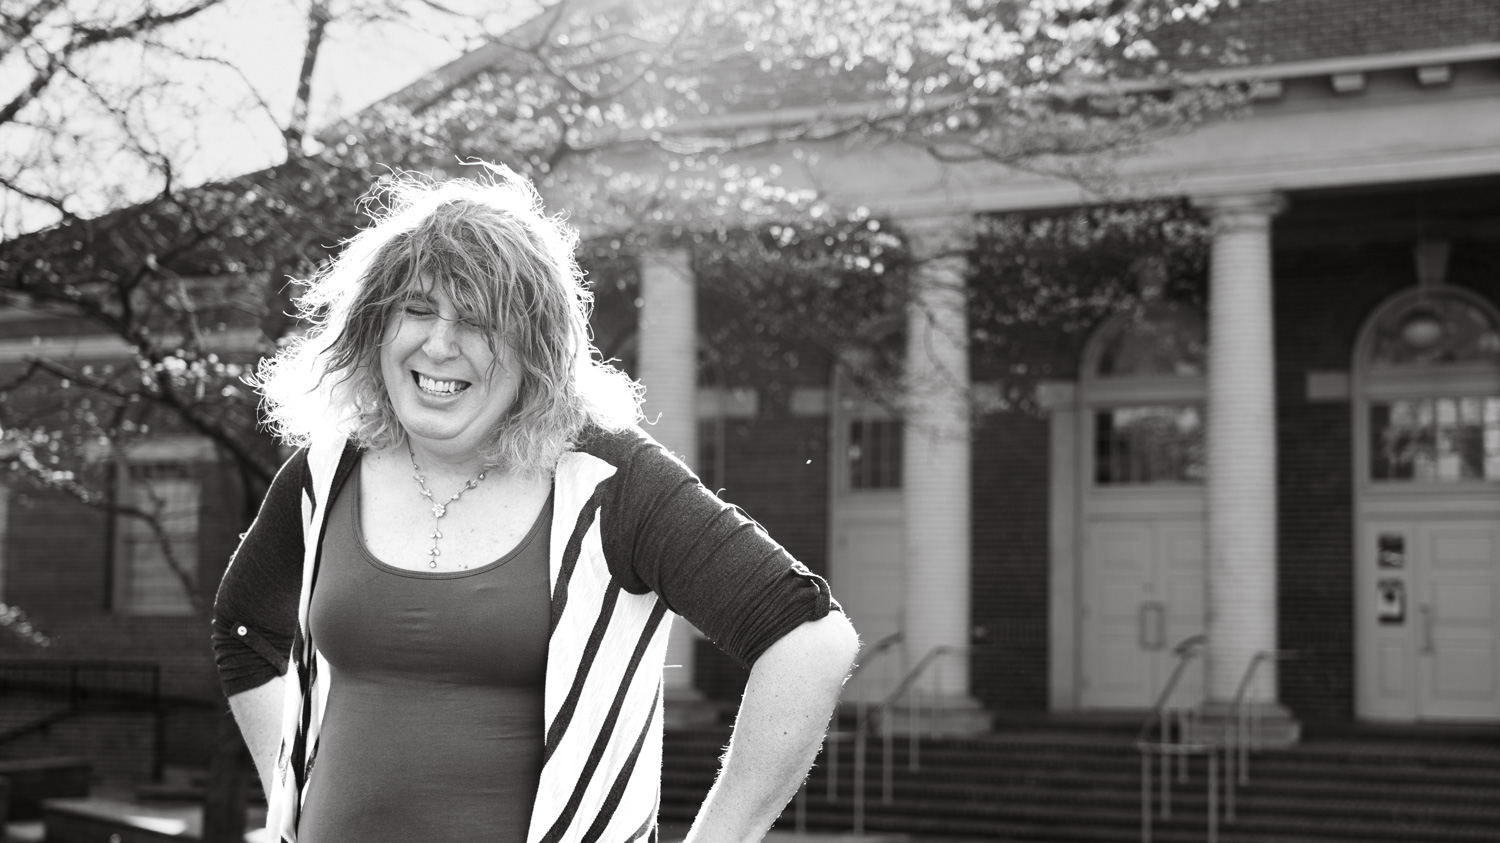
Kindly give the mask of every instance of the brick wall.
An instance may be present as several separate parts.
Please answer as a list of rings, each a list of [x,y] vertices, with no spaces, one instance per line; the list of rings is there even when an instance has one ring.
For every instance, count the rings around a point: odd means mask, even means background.
[[[977,633],[972,668],[973,693],[991,710],[1041,711],[1047,708],[1048,656],[1048,520],[1049,446],[1048,423],[1046,418],[1019,413],[989,415],[976,429],[973,441],[972,616]]]
[[[113,553],[108,515],[64,496],[16,489],[11,493],[8,529],[5,540],[5,601],[22,607],[55,644],[45,649],[36,649],[7,636],[0,636],[0,653],[7,657],[150,661],[161,665],[162,695],[216,701],[221,698],[213,668],[207,616],[136,616],[123,613],[111,605],[110,582]],[[216,586],[244,524],[237,483],[205,466],[202,471],[198,572],[202,605],[210,608]]]

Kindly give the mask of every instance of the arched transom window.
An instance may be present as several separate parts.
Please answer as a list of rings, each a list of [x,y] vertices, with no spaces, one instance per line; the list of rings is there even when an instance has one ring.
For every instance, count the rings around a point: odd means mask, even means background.
[[[1202,483],[1204,473],[1203,386],[1207,349],[1205,324],[1197,311],[1181,306],[1158,304],[1139,312],[1118,317],[1099,330],[1085,359],[1086,401],[1092,406],[1094,443],[1092,480],[1099,487]]]
[[[1446,290],[1402,293],[1383,306],[1367,328],[1362,346],[1368,443],[1367,479],[1379,484],[1451,483],[1500,481],[1500,323],[1492,307],[1469,292]]]

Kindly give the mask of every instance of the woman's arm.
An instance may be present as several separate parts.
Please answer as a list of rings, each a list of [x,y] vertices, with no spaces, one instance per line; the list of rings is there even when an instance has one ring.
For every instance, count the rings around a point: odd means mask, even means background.
[[[760,841],[799,788],[817,754],[844,681],[860,646],[854,629],[842,612],[835,611],[818,620],[806,622],[773,643],[753,665],[720,775],[708,795],[684,843],[745,843]]]
[[[278,677],[264,684],[229,697],[228,701],[256,768],[266,797],[270,798],[281,737],[281,721],[286,678]]]
[[[244,535],[227,568],[215,597],[212,640],[221,683],[268,798],[280,743],[288,655],[295,639],[303,550],[300,497],[307,470],[305,451],[298,451],[278,472],[249,531]]]

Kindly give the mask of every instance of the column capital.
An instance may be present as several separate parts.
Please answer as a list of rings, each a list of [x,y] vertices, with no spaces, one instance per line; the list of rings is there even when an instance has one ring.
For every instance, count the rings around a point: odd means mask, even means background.
[[[643,268],[647,266],[668,268],[679,272],[690,272],[692,255],[689,248],[681,245],[661,244],[640,249],[637,253],[637,258]]]
[[[974,248],[977,228],[973,215],[967,214],[899,218],[896,222],[904,233],[913,258],[919,262],[944,257],[957,256]]]
[[[1281,213],[1288,205],[1285,195],[1275,192],[1197,196],[1192,198],[1192,204],[1206,213],[1210,220],[1214,233],[1245,230],[1264,230],[1268,228],[1271,218]]]

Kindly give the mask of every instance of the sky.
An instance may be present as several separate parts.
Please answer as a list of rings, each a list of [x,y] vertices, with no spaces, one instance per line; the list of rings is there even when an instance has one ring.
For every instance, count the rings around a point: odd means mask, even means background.
[[[175,49],[213,60],[177,63],[165,75],[173,84],[141,118],[153,139],[181,165],[176,184],[186,186],[255,171],[285,160],[281,131],[291,112],[306,39],[308,0],[231,0],[161,34],[161,40]],[[424,0],[329,0],[336,13],[354,3],[399,5],[413,10],[410,20],[362,24],[338,18],[328,27],[314,74],[309,122],[313,132],[400,89],[536,14],[543,0],[433,0],[467,15],[459,19],[433,11]],[[136,174],[122,144],[110,141],[71,148],[65,143],[41,142],[22,125],[0,126],[0,160],[24,161],[39,150],[68,189],[74,190],[73,210],[89,215],[152,195],[158,186]],[[28,116],[34,119],[42,107],[54,122],[69,121],[69,129],[83,138],[107,137],[100,129],[107,121],[86,117],[86,98],[55,83]],[[77,61],[106,84],[126,78],[149,63],[132,44],[116,44]],[[50,209],[10,197],[0,209],[0,237],[46,226],[58,218]],[[0,101],[8,101],[32,75],[15,50],[0,52]],[[68,0],[63,10],[99,7],[119,12],[121,0]],[[168,9],[184,5],[178,0],[157,3]]]
[[[358,26],[337,22],[329,28],[314,75],[310,123],[315,130],[393,93],[480,44],[487,32],[497,35],[530,16],[537,7],[531,2],[508,3],[503,0],[450,0],[448,6],[485,19],[480,27],[434,13],[421,13],[420,4],[410,4],[419,11],[411,25],[390,23]],[[192,32],[241,69],[283,120],[290,111],[305,41],[304,2],[234,2],[206,14],[192,26]],[[217,161],[205,161],[205,167],[221,171],[215,175],[232,175],[260,168],[278,159],[282,140],[268,124],[259,131],[227,130],[215,145],[222,150]]]

